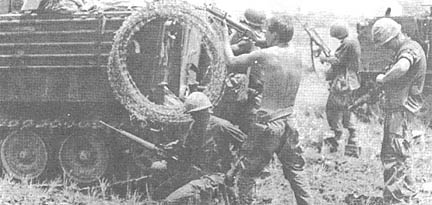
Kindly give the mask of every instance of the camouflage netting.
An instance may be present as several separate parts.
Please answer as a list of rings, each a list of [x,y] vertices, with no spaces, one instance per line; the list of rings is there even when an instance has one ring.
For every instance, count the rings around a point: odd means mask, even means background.
[[[190,121],[190,116],[184,113],[184,107],[174,107],[155,104],[143,95],[134,82],[127,68],[127,47],[133,35],[148,23],[158,18],[167,19],[174,19],[182,24],[191,25],[197,28],[202,35],[202,42],[209,55],[209,66],[207,69],[206,78],[210,79],[204,92],[210,97],[212,103],[217,104],[222,92],[222,82],[226,74],[222,47],[220,43],[221,38],[220,33],[215,32],[212,26],[205,17],[204,13],[193,6],[185,2],[156,2],[147,7],[140,10],[131,15],[123,24],[116,34],[114,40],[108,63],[108,73],[111,86],[117,99],[131,112],[132,116],[139,120],[147,120],[155,122],[168,123],[181,123]]]

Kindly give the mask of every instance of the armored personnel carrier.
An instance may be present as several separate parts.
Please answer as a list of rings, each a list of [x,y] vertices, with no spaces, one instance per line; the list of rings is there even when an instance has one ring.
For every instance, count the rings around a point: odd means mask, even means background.
[[[116,127],[125,129],[156,144],[168,142],[183,136],[190,120],[188,115],[183,114],[182,98],[197,87],[202,87],[214,104],[218,102],[225,74],[221,46],[217,44],[220,35],[213,28],[204,11],[188,4],[170,1],[151,4],[147,7],[133,10],[76,12],[72,13],[42,12],[25,13],[9,12],[0,15],[0,147],[1,166],[5,172],[18,179],[31,179],[64,175],[79,183],[91,183],[103,177],[122,178],[135,170],[139,175],[147,172],[155,156],[101,125],[100,120]]]

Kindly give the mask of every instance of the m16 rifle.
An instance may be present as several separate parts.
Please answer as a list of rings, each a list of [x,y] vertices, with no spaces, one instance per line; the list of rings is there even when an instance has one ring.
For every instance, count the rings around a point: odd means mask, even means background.
[[[235,30],[244,36],[248,37],[248,38],[256,43],[256,44],[261,45],[265,45],[265,39],[262,39],[259,35],[246,25],[246,23],[241,21],[237,22],[230,18],[227,13],[215,7],[211,6],[206,6],[205,9],[208,12],[219,20],[221,21],[225,20],[229,28],[231,28]]]

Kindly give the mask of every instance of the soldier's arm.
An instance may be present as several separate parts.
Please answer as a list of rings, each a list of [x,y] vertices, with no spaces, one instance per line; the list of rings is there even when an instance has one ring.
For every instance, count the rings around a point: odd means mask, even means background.
[[[253,42],[251,40],[247,39],[243,39],[238,42],[234,44],[231,44],[231,49],[232,49],[235,56],[237,56],[243,54],[248,53],[252,50],[253,44]]]
[[[409,69],[411,65],[411,63],[408,59],[404,58],[402,58],[398,60],[397,63],[392,66],[391,69],[384,74],[377,76],[377,82],[380,83],[384,83],[393,81],[398,79],[406,73]]]
[[[237,56],[235,56],[231,47],[230,41],[228,35],[228,29],[226,25],[225,24],[223,34],[224,32],[224,46],[225,56],[226,62],[228,66],[237,67],[241,69],[243,67],[247,67],[253,65],[256,61],[260,61],[263,55],[261,54],[263,54],[262,50],[258,50],[250,53]]]
[[[330,63],[331,64],[335,66],[337,66],[346,67],[346,66],[349,62],[352,55],[352,50],[354,49],[352,44],[344,43],[346,44],[342,44],[337,50],[337,52],[335,56],[325,57],[321,57],[321,61]]]
[[[233,125],[230,125],[225,127],[225,131],[228,136],[230,136],[231,140],[237,144],[241,144],[246,140],[247,136],[247,135],[238,128]]]

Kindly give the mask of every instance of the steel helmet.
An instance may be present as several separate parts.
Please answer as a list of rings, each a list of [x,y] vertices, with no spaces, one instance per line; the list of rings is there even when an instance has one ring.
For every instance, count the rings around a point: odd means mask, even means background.
[[[346,24],[347,23],[341,22],[336,22],[334,23],[333,23],[330,29],[330,36],[338,39],[342,39],[348,36],[348,28]]]
[[[373,42],[378,45],[381,46],[388,42],[394,38],[401,33],[401,25],[395,21],[389,18],[382,18],[378,20],[377,20],[372,27],[372,34]]]
[[[264,11],[263,11],[252,9],[251,10],[250,8],[245,11],[244,15],[246,23],[251,25],[254,26],[261,27],[265,25],[266,17],[266,15]]]
[[[184,112],[189,113],[199,111],[209,108],[213,106],[209,99],[204,93],[200,92],[194,92],[185,98],[185,107],[186,111]]]

